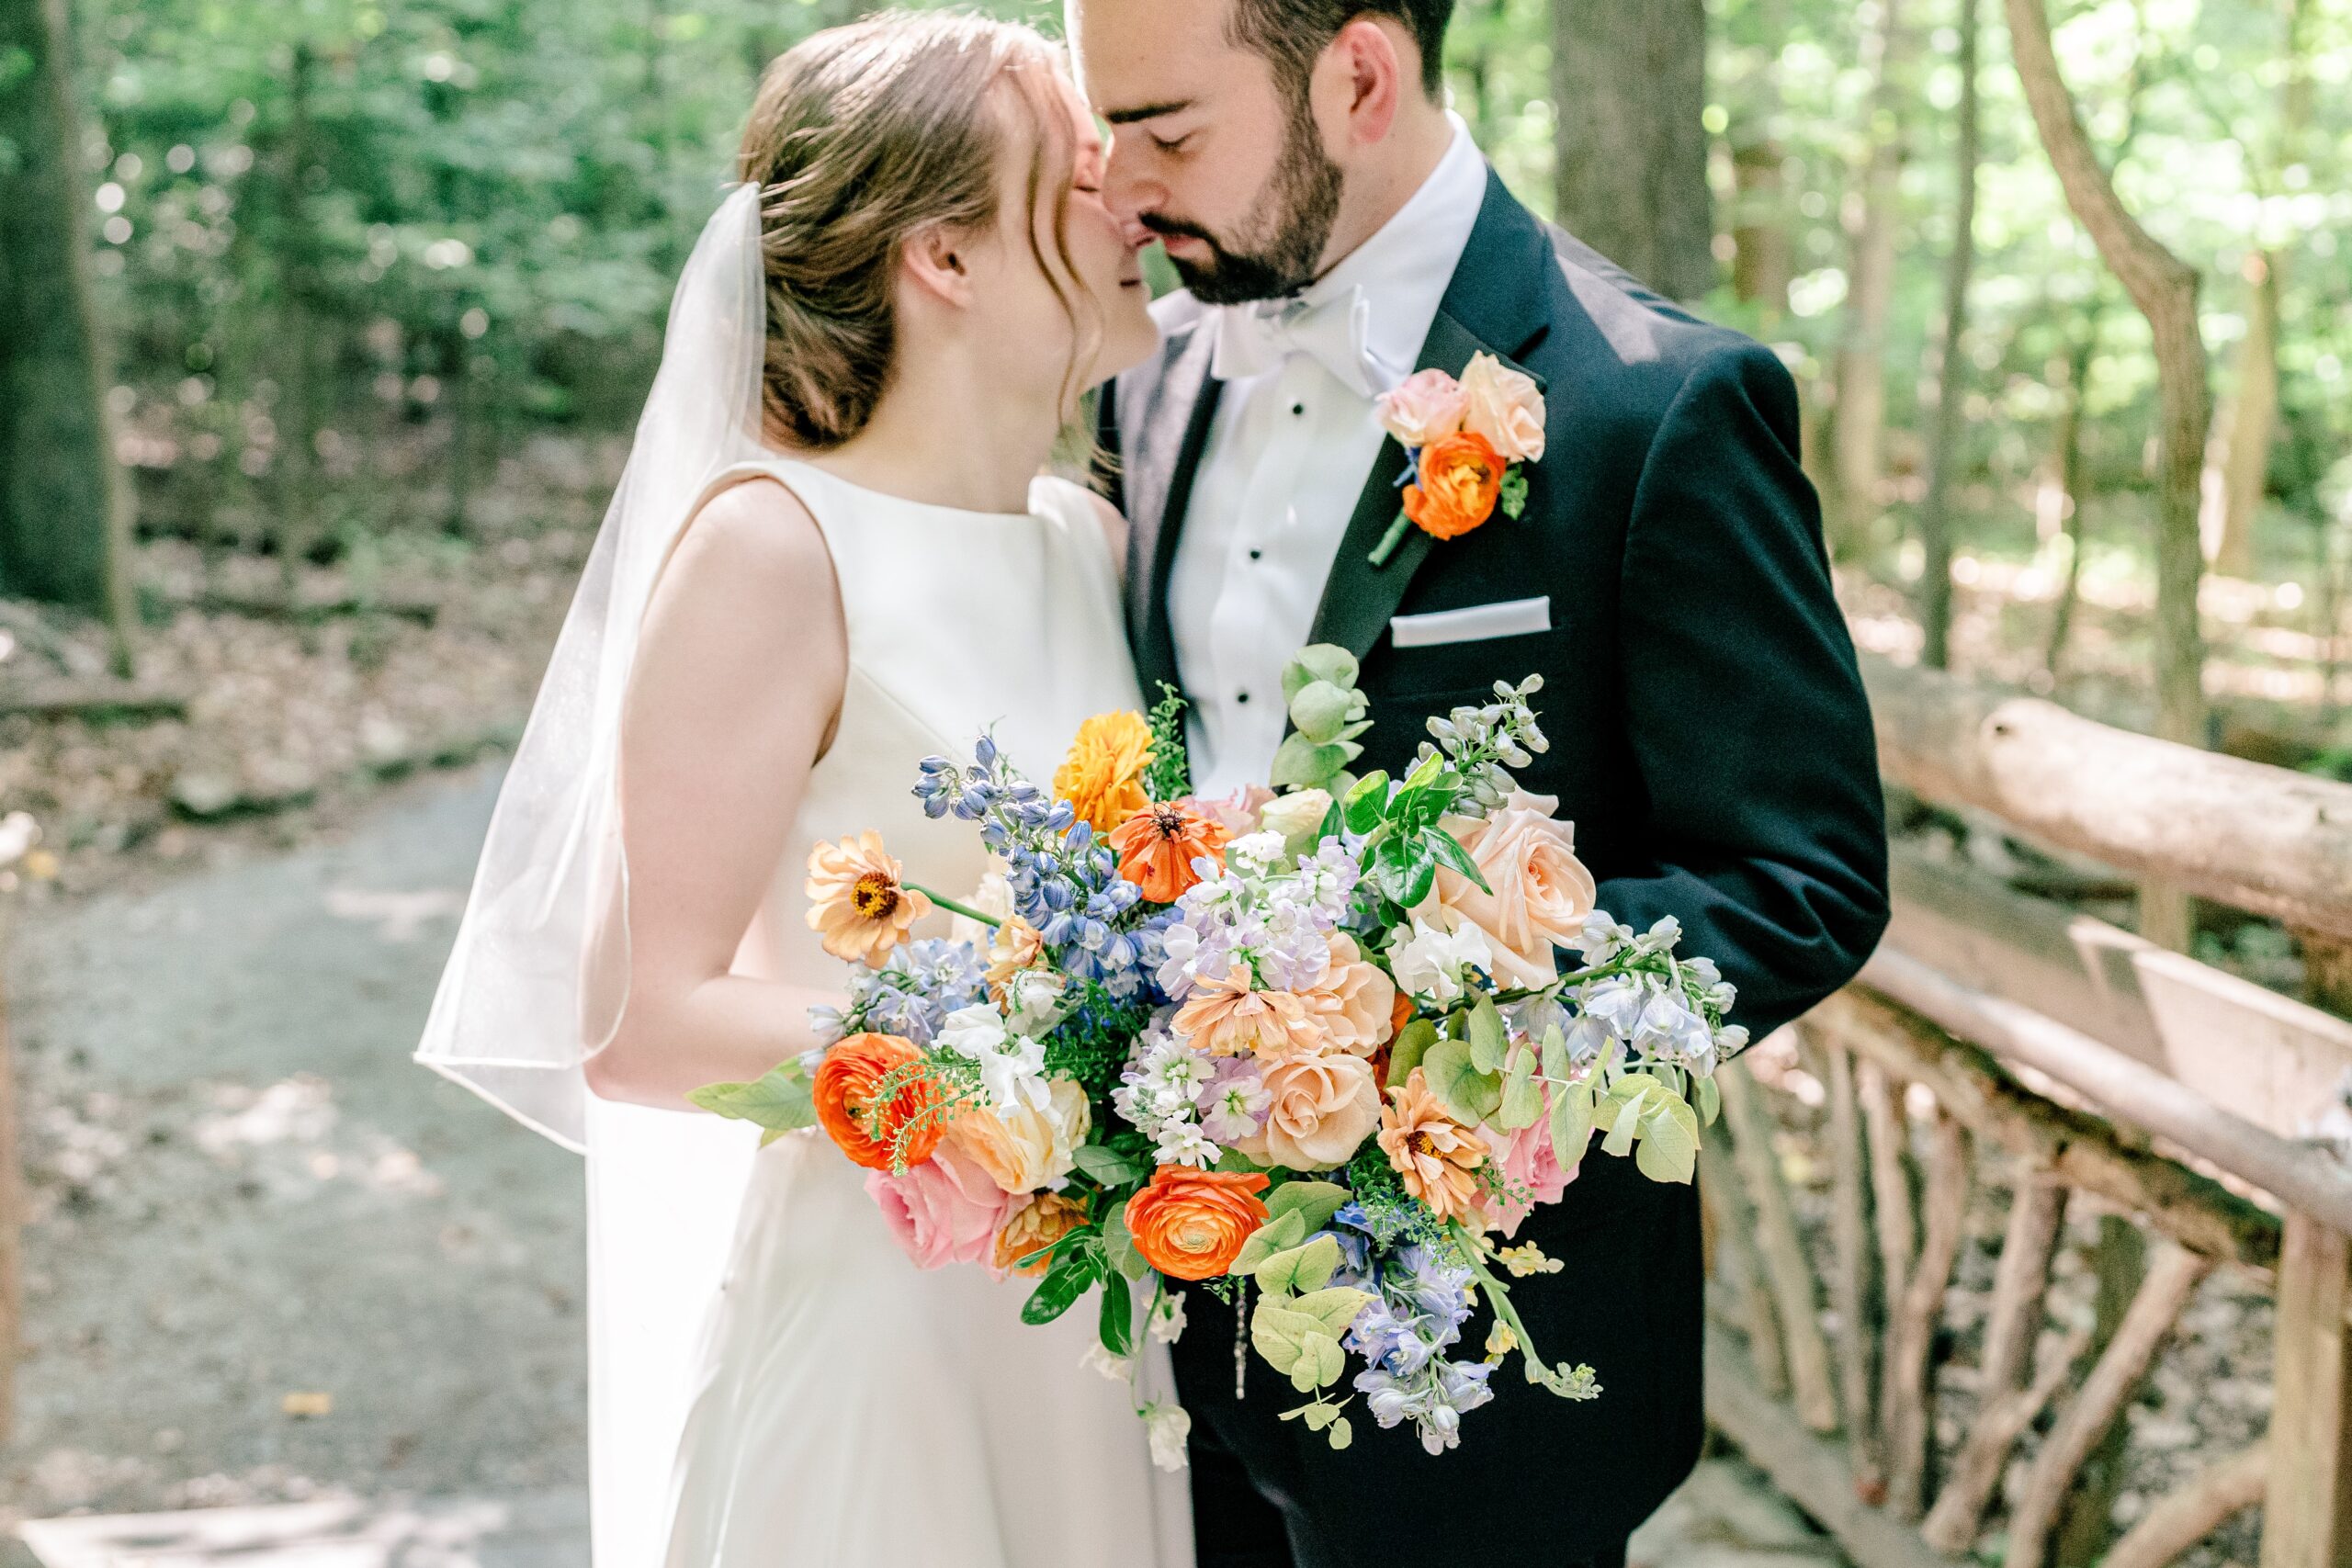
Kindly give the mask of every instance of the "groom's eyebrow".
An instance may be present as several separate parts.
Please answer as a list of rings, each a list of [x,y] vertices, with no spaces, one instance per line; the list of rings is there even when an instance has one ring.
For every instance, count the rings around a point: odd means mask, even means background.
[[[1189,99],[1102,111],[1102,118],[1114,125],[1128,125],[1179,113],[1193,107],[1193,100]]]

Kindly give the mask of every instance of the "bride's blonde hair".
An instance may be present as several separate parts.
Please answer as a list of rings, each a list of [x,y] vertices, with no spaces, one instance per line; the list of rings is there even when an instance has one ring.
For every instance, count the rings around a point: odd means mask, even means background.
[[[1030,130],[1029,230],[1033,253],[1080,338],[1063,389],[1100,340],[1100,321],[1085,320],[1062,233],[1075,151],[1071,130],[1054,89],[1057,49],[1027,27],[948,13],[890,13],[815,35],[774,61],[763,76],[741,149],[740,177],[761,185],[767,315],[763,404],[770,434],[800,448],[822,450],[845,443],[864,428],[888,383],[896,350],[893,295],[901,248],[910,236],[934,225],[978,232],[999,220],[997,166],[1023,120]],[[1035,216],[1049,204],[1057,254],[1050,262],[1037,243]]]

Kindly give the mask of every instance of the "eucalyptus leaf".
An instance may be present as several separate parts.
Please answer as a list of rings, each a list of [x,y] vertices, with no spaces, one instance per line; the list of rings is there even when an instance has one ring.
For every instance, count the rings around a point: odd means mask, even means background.
[[[1337,1211],[1350,1201],[1352,1195],[1346,1187],[1328,1181],[1290,1180],[1273,1190],[1266,1198],[1270,1214],[1276,1217],[1292,1213],[1300,1213],[1308,1234],[1323,1229]]]
[[[1594,1126],[1594,1095],[1589,1082],[1573,1084],[1565,1090],[1555,1090],[1551,1102],[1550,1133],[1555,1157],[1563,1169],[1573,1168],[1588,1150]]]
[[[1415,1068],[1423,1065],[1427,1051],[1441,1039],[1436,1024],[1430,1021],[1417,1018],[1408,1022],[1392,1042],[1386,1083],[1392,1087],[1405,1085]]]
[[[1696,1111],[1702,1125],[1712,1126],[1719,1117],[1721,1110],[1721,1093],[1715,1079],[1711,1076],[1698,1077],[1693,1091]]]
[[[1516,1132],[1533,1125],[1545,1115],[1543,1090],[1535,1079],[1536,1054],[1532,1046],[1522,1043],[1513,1051],[1506,1072],[1503,1097],[1497,1122],[1506,1131]]]
[[[1481,995],[1468,1014],[1467,1036],[1471,1048],[1471,1062],[1480,1072],[1498,1073],[1505,1066],[1509,1033],[1491,996]]]
[[[1253,1274],[1259,1266],[1278,1252],[1298,1246],[1306,1234],[1302,1215],[1291,1212],[1270,1221],[1246,1239],[1229,1271],[1236,1274]]]
[[[1289,698],[1289,713],[1297,730],[1317,745],[1336,743],[1344,739],[1343,730],[1363,712],[1361,695],[1319,680],[1306,685]]]
[[[1499,1074],[1480,1071],[1472,1061],[1472,1044],[1464,1041],[1444,1038],[1430,1048],[1421,1064],[1425,1083],[1452,1117],[1466,1126],[1475,1126],[1487,1120],[1499,1109],[1502,1098],[1502,1083]]]
[[[1636,1167],[1647,1179],[1664,1183],[1688,1184],[1692,1179],[1698,1147],[1698,1128],[1695,1113],[1679,1099],[1658,1100],[1653,1096],[1650,1109],[1641,1122],[1639,1145],[1635,1151]]]
[[[1318,787],[1345,766],[1351,757],[1340,744],[1318,745],[1301,733],[1295,732],[1284,739],[1276,754],[1269,776],[1272,786],[1283,791]]]
[[[1303,1293],[1287,1304],[1294,1310],[1315,1316],[1334,1337],[1342,1337],[1364,1309],[1374,1298],[1368,1292],[1347,1286],[1328,1286]]]
[[[1317,1318],[1297,1312],[1279,1298],[1261,1300],[1251,1314],[1250,1328],[1251,1345],[1258,1354],[1276,1371],[1288,1377],[1298,1364],[1306,1340],[1310,1336],[1327,1337]]]
[[[1309,1242],[1272,1254],[1251,1270],[1261,1289],[1271,1294],[1295,1294],[1321,1290],[1342,1258],[1337,1239],[1325,1234]]]
[[[1127,1221],[1127,1202],[1123,1201],[1112,1208],[1102,1227],[1105,1257],[1111,1267],[1125,1279],[1139,1282],[1150,1273],[1150,1266],[1136,1246]]]
[[[1335,1418],[1329,1427],[1327,1435],[1330,1448],[1334,1450],[1345,1450],[1352,1444],[1352,1429],[1348,1420],[1342,1416]]]
[[[1555,1080],[1566,1079],[1569,1068],[1565,1036],[1556,1021],[1547,1029],[1541,1043],[1541,1071],[1545,1077]]]
[[[787,1132],[816,1124],[817,1118],[809,1084],[797,1059],[781,1065],[752,1082],[712,1084],[689,1091],[686,1098],[696,1106],[724,1117],[750,1122],[774,1132]]]
[[[1311,682],[1319,680],[1342,688],[1353,688],[1361,668],[1354,655],[1339,644],[1310,644],[1299,649],[1285,667],[1282,680],[1286,702]]]

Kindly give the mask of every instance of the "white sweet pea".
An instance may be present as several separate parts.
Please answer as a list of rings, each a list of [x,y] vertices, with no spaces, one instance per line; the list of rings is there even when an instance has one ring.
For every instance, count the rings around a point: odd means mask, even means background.
[[[1206,1137],[1198,1125],[1189,1121],[1171,1120],[1163,1124],[1157,1134],[1156,1162],[1162,1165],[1184,1165],[1204,1169],[1213,1165],[1223,1151]]]
[[[1190,1414],[1181,1406],[1154,1401],[1140,1411],[1146,1423],[1152,1462],[1165,1472],[1182,1472],[1188,1465],[1186,1450],[1191,1424]]]
[[[1059,1022],[1064,1013],[1067,982],[1063,977],[1040,968],[1018,972],[1006,983],[1007,1021],[1012,1032],[1035,1036],[1046,1033]]]
[[[1148,1330],[1152,1339],[1164,1345],[1174,1345],[1182,1336],[1186,1326],[1185,1293],[1182,1292],[1164,1292],[1154,1301],[1149,1315]]]
[[[1388,950],[1396,981],[1414,996],[1428,998],[1440,1007],[1449,1006],[1464,994],[1464,972],[1468,969],[1489,970],[1494,958],[1484,933],[1474,924],[1464,922],[1452,932],[1434,928],[1415,917],[1412,937]]]
[[[1112,1382],[1124,1383],[1130,1381],[1132,1367],[1130,1359],[1112,1356],[1098,1340],[1091,1344],[1081,1359],[1081,1365]]]
[[[990,1005],[975,1003],[947,1014],[937,1037],[938,1044],[973,1060],[980,1060],[1001,1049],[1009,1033],[1003,1017]]]
[[[1282,832],[1262,830],[1234,839],[1226,848],[1226,865],[1230,872],[1240,877],[1255,880],[1285,864],[1287,860],[1285,840]]]

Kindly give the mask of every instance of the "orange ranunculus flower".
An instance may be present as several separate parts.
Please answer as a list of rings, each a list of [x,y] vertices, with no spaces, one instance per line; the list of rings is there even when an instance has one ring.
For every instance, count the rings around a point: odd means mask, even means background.
[[[1202,879],[1192,863],[1199,856],[1220,860],[1228,837],[1226,829],[1202,813],[1177,803],[1150,805],[1128,817],[1111,836],[1110,843],[1120,857],[1119,874],[1140,887],[1148,901],[1170,904]]]
[[[806,923],[820,934],[823,950],[837,958],[881,968],[891,950],[907,939],[910,926],[931,913],[933,906],[923,893],[902,886],[900,863],[886,852],[881,836],[869,830],[832,844],[820,840],[809,854]]]
[[[1405,488],[1403,508],[1412,522],[1437,539],[1450,539],[1471,531],[1487,522],[1496,508],[1506,464],[1485,436],[1464,432],[1433,443],[1421,451],[1417,482]]]
[[[1152,736],[1148,721],[1138,712],[1122,711],[1091,716],[1080,725],[1066,760],[1052,778],[1056,797],[1070,802],[1079,818],[1088,822],[1098,836],[1107,836],[1124,820],[1150,803],[1140,780],[1151,759]]]
[[[999,1273],[1043,1274],[1050,1265],[1050,1258],[1040,1257],[1025,1267],[1018,1267],[1021,1259],[1051,1247],[1085,1222],[1085,1205],[1055,1191],[1038,1191],[1014,1209],[995,1240],[990,1267]]]
[[[1128,1201],[1125,1219],[1138,1251],[1154,1269],[1171,1278],[1188,1280],[1206,1280],[1226,1273],[1248,1238],[1270,1219],[1267,1205],[1257,1195],[1270,1184],[1265,1174],[1205,1172],[1173,1165],[1159,1168],[1151,1183]]]
[[[900,1131],[937,1105],[937,1091],[926,1083],[914,1083],[899,1090],[883,1115],[878,1139],[869,1130],[872,1100],[883,1078],[893,1070],[921,1058],[921,1051],[906,1039],[871,1032],[847,1038],[828,1050],[813,1078],[812,1092],[820,1126],[854,1164],[885,1172],[893,1168],[893,1144]],[[931,1158],[945,1131],[943,1119],[932,1114],[906,1141],[906,1165],[918,1166]]]

